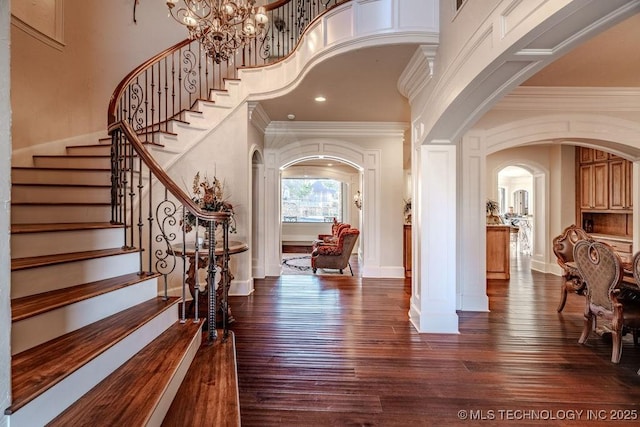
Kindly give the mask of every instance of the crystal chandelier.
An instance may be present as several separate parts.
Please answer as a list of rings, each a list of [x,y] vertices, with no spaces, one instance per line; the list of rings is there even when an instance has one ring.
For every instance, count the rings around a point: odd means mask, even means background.
[[[234,57],[236,51],[248,44],[250,40],[262,33],[268,20],[264,6],[255,7],[255,0],[165,0],[170,14],[177,22],[187,27],[190,40],[198,39],[208,54],[217,64]]]

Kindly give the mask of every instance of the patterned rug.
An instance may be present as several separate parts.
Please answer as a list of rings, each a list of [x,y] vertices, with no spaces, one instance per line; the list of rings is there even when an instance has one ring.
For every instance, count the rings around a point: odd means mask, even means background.
[[[311,268],[311,255],[307,254],[296,254],[293,253],[289,254],[283,254],[282,265],[282,275],[300,274],[305,275],[305,274],[312,275],[314,274]],[[334,275],[341,276],[339,270],[319,268],[315,274],[316,275]],[[345,275],[350,275],[348,267],[344,272]]]
[[[292,254],[283,254],[282,267],[283,265],[283,274],[299,274],[312,273],[310,260],[311,256],[310,255]]]

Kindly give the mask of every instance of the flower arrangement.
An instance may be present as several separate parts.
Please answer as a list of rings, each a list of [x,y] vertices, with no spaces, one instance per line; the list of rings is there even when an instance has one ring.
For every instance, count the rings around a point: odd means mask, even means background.
[[[412,205],[412,199],[410,198],[408,199],[404,199],[404,212],[405,224],[409,224],[411,223]]]
[[[203,210],[213,212],[229,212],[232,214],[229,224],[229,232],[236,233],[236,226],[233,205],[224,198],[224,185],[215,175],[211,181],[206,176],[201,180],[199,171],[194,178],[192,186],[193,195],[192,200]],[[193,230],[196,224],[196,216],[189,212],[184,215],[181,225],[187,233]],[[208,226],[207,221],[200,221],[198,225]]]

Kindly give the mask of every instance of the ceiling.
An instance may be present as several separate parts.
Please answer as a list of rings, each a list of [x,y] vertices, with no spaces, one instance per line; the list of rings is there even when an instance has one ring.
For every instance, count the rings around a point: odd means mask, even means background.
[[[289,113],[295,115],[295,121],[363,121],[410,122],[410,110],[407,100],[398,92],[397,83],[400,75],[416,50],[417,45],[396,45],[362,49],[329,59],[314,67],[297,87],[287,95],[260,102],[272,121],[287,121]],[[576,86],[599,87],[640,87],[640,14],[636,14],[571,51],[542,70],[523,84],[527,86]],[[313,101],[318,94],[327,98],[326,102],[320,103]]]

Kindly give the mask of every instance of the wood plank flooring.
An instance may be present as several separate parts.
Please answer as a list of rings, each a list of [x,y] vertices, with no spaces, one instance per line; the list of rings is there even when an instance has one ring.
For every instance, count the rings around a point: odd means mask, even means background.
[[[231,297],[230,302],[236,321],[232,326],[236,339],[241,418],[243,426],[417,426],[484,425],[609,425],[617,415],[636,419],[615,424],[637,424],[640,414],[640,348],[634,348],[629,336],[625,337],[621,364],[610,364],[611,345],[596,335],[585,346],[577,343],[583,323],[584,298],[571,294],[563,313],[556,313],[561,277],[528,271],[527,257],[513,258],[511,281],[489,280],[490,312],[459,312],[460,334],[418,334],[408,321],[410,281],[400,279],[365,279],[348,276],[291,275],[255,281],[255,293],[249,297]]]

